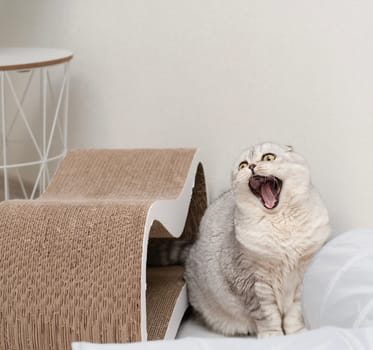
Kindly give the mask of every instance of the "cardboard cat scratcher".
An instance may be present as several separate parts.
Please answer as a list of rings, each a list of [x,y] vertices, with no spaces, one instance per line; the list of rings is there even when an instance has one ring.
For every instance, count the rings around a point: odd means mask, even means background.
[[[56,173],[46,192],[37,200],[16,200],[1,202],[0,208],[0,349],[15,350],[70,350],[72,341],[82,341],[111,343],[170,338],[174,337],[187,305],[186,292],[182,266],[148,268],[146,264],[147,247],[149,238],[173,237],[192,240],[197,231],[199,223],[207,204],[203,170],[196,151],[192,149],[162,150],[78,150],[69,152]]]

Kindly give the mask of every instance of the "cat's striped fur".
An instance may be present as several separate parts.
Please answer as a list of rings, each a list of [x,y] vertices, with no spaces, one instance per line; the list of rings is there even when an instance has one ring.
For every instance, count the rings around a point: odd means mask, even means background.
[[[178,265],[184,265],[192,244],[192,242],[188,240],[183,240],[172,238],[154,238],[149,240],[148,248],[147,263],[148,266],[157,266]]]
[[[330,231],[328,213],[317,192],[311,184],[309,170],[303,158],[286,146],[264,143],[253,147],[242,154],[235,165],[232,174],[232,189],[219,198],[207,209],[200,226],[199,238],[190,250],[186,263],[186,278],[190,302],[208,326],[214,330],[227,335],[256,334],[261,337],[294,333],[303,329],[304,325],[301,312],[300,299],[303,275],[306,267],[312,257],[327,239]],[[276,177],[277,184],[260,187],[259,195],[250,190],[249,183],[255,174],[262,181]],[[278,183],[283,187],[278,192]]]

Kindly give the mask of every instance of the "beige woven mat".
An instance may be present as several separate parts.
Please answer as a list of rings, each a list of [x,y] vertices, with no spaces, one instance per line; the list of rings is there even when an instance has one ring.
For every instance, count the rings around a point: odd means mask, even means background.
[[[195,150],[178,149],[174,150],[82,150],[69,152],[44,195],[36,201],[17,200],[2,202],[0,208],[0,349],[19,350],[33,350],[70,349],[71,341],[110,342],[123,342],[144,340],[144,319],[141,307],[145,305],[143,298],[145,287],[142,283],[143,263],[144,227],[148,211],[152,203],[160,199],[176,200],[182,191],[195,155]],[[202,170],[200,166],[198,173],[183,237],[191,237],[207,205]],[[167,326],[167,319],[156,325],[148,324],[148,329],[158,329],[154,334],[159,337]],[[157,290],[153,289],[148,299],[157,300]],[[159,289],[158,300],[162,300],[164,291]],[[164,307],[171,310],[174,298]],[[159,320],[153,314],[148,321]],[[179,282],[174,285],[180,285],[180,273],[175,277]]]

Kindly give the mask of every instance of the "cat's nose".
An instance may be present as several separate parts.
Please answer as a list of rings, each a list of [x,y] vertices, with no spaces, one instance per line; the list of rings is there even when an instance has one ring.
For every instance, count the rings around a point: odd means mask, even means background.
[[[254,174],[254,170],[256,166],[257,165],[253,163],[248,166],[249,168],[252,172],[252,174]]]

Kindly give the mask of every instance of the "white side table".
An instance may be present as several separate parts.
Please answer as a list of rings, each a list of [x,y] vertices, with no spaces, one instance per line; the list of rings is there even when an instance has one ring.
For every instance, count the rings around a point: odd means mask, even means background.
[[[23,197],[32,199],[45,190],[51,176],[50,165],[54,162],[59,162],[65,155],[67,151],[67,129],[68,107],[69,73],[69,63],[73,56],[72,52],[66,50],[39,48],[0,48],[0,175],[0,200]]]

